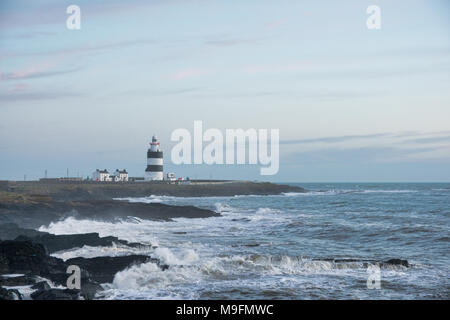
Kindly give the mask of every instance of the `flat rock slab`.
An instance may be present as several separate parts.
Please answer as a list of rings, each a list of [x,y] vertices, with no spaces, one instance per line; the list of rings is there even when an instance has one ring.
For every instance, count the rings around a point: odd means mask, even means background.
[[[188,218],[203,218],[221,215],[210,210],[199,208],[192,206],[175,206],[156,203],[132,203],[127,201],[107,200],[91,200],[89,201],[42,201],[24,202],[0,203],[0,224],[11,223],[17,224],[24,228],[36,228],[69,217],[73,217],[79,219],[91,219],[105,221],[114,221],[118,219],[126,219],[130,217],[136,217],[141,219],[154,220],[168,220],[181,217]],[[30,235],[37,235],[30,231]]]

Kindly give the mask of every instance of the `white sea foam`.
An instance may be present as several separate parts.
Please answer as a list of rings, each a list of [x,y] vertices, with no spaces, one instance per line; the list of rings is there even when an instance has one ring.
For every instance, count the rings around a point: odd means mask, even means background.
[[[114,198],[114,200],[128,201],[134,203],[138,202],[145,203],[160,203],[164,201],[176,200],[177,198],[178,197],[167,196],[163,196],[151,195],[147,197],[138,197],[132,198],[134,197],[118,198]]]
[[[4,278],[14,278],[24,276],[24,274],[2,274],[1,277]]]
[[[95,257],[112,256],[114,257],[135,254],[146,254],[150,251],[148,247],[131,247],[124,245],[113,243],[113,246],[99,246],[101,247],[93,246],[88,246],[86,245],[80,248],[77,248],[65,251],[56,252],[50,255],[61,259],[66,260],[77,257],[91,258]]]
[[[107,222],[91,220],[80,220],[70,217],[60,221],[53,222],[48,226],[41,226],[38,230],[59,235],[62,234],[66,234],[98,232],[101,237],[110,236],[115,236],[121,239],[133,242],[139,242],[143,244],[158,246],[158,242],[156,238],[152,237],[152,233],[150,231],[153,221],[143,220],[136,218],[132,221]]]
[[[352,247],[344,248],[346,240],[330,241],[330,250],[325,247],[335,234],[327,235],[320,230],[319,226],[336,226],[337,233],[342,226],[373,228],[375,236],[387,224],[379,214],[366,221],[360,221],[358,215],[349,217],[350,210],[331,207],[324,212],[322,204],[328,203],[326,199],[315,198],[311,199],[291,197],[345,195],[361,194],[358,198],[364,198],[375,192],[390,194],[395,199],[395,193],[417,192],[406,188],[390,189],[388,185],[381,190],[371,189],[345,190],[337,189],[269,196],[259,199],[236,197],[197,198],[182,198],[154,196],[130,200],[137,202],[158,201],[182,204],[203,205],[220,213],[222,217],[216,217],[197,219],[177,218],[170,222],[135,219],[115,223],[74,219],[70,218],[49,225],[39,230],[60,234],[99,232],[101,236],[113,235],[125,240],[159,246],[144,252],[170,267],[166,270],[151,262],[133,266],[116,274],[113,283],[105,286],[104,299],[189,299],[226,297],[231,292],[237,292],[236,297],[242,297],[238,290],[242,290],[249,297],[270,297],[272,291],[284,297],[299,297],[308,296],[302,289],[307,288],[328,297],[347,286],[349,297],[371,297],[365,288],[367,273],[365,263],[348,261],[337,263],[332,260],[315,260],[297,255],[303,254],[313,256],[320,254],[332,256],[344,254],[350,258],[368,253]],[[421,271],[417,272],[412,268],[391,265],[382,269],[382,279],[387,282],[407,284],[414,279],[420,281]],[[140,249],[134,248],[110,247],[98,248],[86,247],[55,254],[65,259],[74,256],[122,255]],[[345,211],[342,217],[333,214],[333,210]],[[314,228],[317,238],[307,229],[310,224]],[[401,256],[398,251],[393,251],[393,257]],[[391,253],[383,249],[380,255]],[[270,293],[266,296],[262,293],[263,289]]]
[[[342,276],[346,275],[352,277],[357,275],[365,277],[366,273],[365,265],[361,262],[351,262],[335,263],[331,261],[316,261],[299,257],[263,255],[240,255],[218,256],[199,259],[195,259],[195,263],[188,258],[188,264],[180,264],[180,258],[165,248],[164,256],[168,258],[164,261],[171,267],[164,271],[154,263],[147,263],[135,266],[117,273],[112,284],[107,291],[107,295],[117,297],[130,295],[136,298],[141,292],[146,292],[148,298],[172,298],[176,299],[183,298],[198,298],[192,288],[201,290],[219,282],[227,283],[236,279],[243,279],[239,285],[245,286],[247,282],[246,278],[257,276],[262,283],[275,277],[286,276],[337,275]],[[401,276],[405,272],[403,267],[393,267],[383,273],[387,277]],[[188,286],[192,290],[185,290]]]
[[[176,256],[170,249],[166,248],[156,248],[152,256],[158,257],[162,263],[170,265],[187,265],[195,263],[199,258],[198,254],[192,249],[186,249],[182,251]]]
[[[281,211],[279,210],[274,209],[270,208],[259,208],[256,210],[256,214],[274,214],[281,213]]]

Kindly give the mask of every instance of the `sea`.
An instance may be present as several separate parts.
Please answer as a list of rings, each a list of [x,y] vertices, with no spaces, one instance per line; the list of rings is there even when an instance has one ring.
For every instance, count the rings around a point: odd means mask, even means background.
[[[191,205],[216,211],[222,216],[196,219],[179,218],[172,221],[157,221],[143,220],[133,217],[113,223],[70,218],[41,227],[40,230],[58,234],[97,232],[102,236],[115,236],[133,242],[140,242],[152,246],[144,248],[132,248],[120,245],[108,247],[85,247],[53,254],[60,258],[67,259],[78,256],[86,257],[127,255],[131,253],[146,254],[158,258],[170,267],[164,271],[157,265],[151,262],[131,267],[116,274],[113,283],[103,285],[106,290],[99,295],[98,299],[450,299],[450,183],[289,183],[308,189],[307,193],[288,193],[270,196],[190,197],[149,196],[141,198],[128,198],[124,201],[178,205]],[[380,263],[391,259],[408,260],[409,266]]]

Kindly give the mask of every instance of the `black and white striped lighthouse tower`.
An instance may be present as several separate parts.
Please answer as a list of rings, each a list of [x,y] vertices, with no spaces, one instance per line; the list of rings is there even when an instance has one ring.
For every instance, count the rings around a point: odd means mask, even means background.
[[[145,171],[145,180],[150,181],[163,180],[163,153],[160,148],[160,144],[156,136],[154,135],[151,142],[147,152],[147,167]]]

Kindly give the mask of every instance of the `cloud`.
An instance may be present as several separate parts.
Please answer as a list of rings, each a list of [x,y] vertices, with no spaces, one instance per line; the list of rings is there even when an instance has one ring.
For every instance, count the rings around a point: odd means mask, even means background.
[[[421,154],[427,154],[428,160],[433,160],[437,158],[445,159],[438,155],[433,157],[433,152],[439,151],[443,148],[437,147],[428,147],[404,148],[396,146],[389,147],[371,146],[356,148],[339,148],[331,147],[324,149],[309,151],[291,153],[282,159],[282,164],[336,164],[340,163],[347,164],[363,164],[374,163],[412,161],[419,160],[424,160]]]
[[[450,161],[450,136],[435,136],[437,133],[426,133],[405,132],[401,133],[381,133],[362,135],[350,135],[279,141],[284,155],[282,163],[291,164],[350,164],[389,163],[415,162],[419,161],[432,162],[443,162],[445,163]],[[435,142],[435,146],[430,144]]]
[[[9,92],[14,93],[18,92],[22,92],[28,89],[29,87],[29,85],[25,83],[20,83],[16,84],[13,88],[9,90]]]
[[[304,144],[321,142],[328,143],[334,143],[345,142],[350,140],[361,139],[373,139],[377,138],[390,136],[392,134],[386,133],[378,133],[378,134],[356,135],[335,136],[331,137],[326,137],[306,139],[290,140],[288,140],[280,141],[280,144]]]
[[[352,135],[334,136],[314,138],[304,139],[284,140],[280,141],[280,144],[289,145],[318,143],[325,143],[329,144],[345,142],[356,140],[371,140],[383,138],[391,143],[399,143],[403,144],[410,143],[425,144],[441,142],[450,142],[450,136],[448,132],[430,133],[421,133],[413,131],[408,132],[394,133],[380,133],[361,135]],[[448,134],[443,136],[442,134]]]
[[[190,69],[181,70],[173,74],[169,75],[169,78],[175,80],[181,80],[187,78],[191,78],[210,74],[214,71],[210,69],[198,68],[192,68]]]
[[[26,93],[18,91],[13,91],[15,92],[10,91],[9,93],[5,94],[0,94],[0,102],[7,103],[17,102],[24,101],[30,101],[49,100],[65,98],[70,97],[77,97],[81,96],[81,94],[70,92],[48,92]]]
[[[72,48],[51,51],[47,51],[23,52],[15,52],[3,53],[1,57],[7,58],[7,57],[30,56],[39,56],[43,55],[58,56],[64,56],[81,53],[87,53],[100,51],[104,50],[122,48],[130,46],[139,45],[143,45],[154,44],[158,42],[157,40],[153,39],[137,39],[133,40],[128,40],[112,42],[94,45],[88,46],[80,46]]]
[[[147,90],[149,89],[141,90],[128,90],[120,92],[117,94],[130,96],[131,95],[138,95],[142,94],[156,96],[163,96],[180,95],[189,93],[196,92],[202,89],[201,87],[188,87],[184,88],[180,88],[164,90]]]
[[[37,31],[31,31],[29,32],[16,34],[10,35],[2,35],[2,38],[24,39],[31,39],[40,37],[53,36],[59,34],[55,32]]]
[[[251,38],[245,39],[236,39],[238,38],[233,39],[219,38],[217,39],[213,39],[207,40],[204,42],[206,45],[220,47],[226,47],[239,45],[246,44],[255,44],[259,43],[260,39],[253,38],[252,40]]]
[[[2,0],[0,15],[0,28],[13,28],[34,27],[38,25],[59,24],[65,25],[65,20],[67,16],[66,9],[70,2],[57,0],[53,1],[48,1],[44,4],[40,3],[31,2],[27,0]],[[91,17],[103,15],[118,14],[122,14],[128,11],[134,11],[143,10],[147,7],[164,4],[168,2],[167,0],[130,0],[125,2],[121,0],[110,0],[106,1],[102,0],[79,0],[75,3],[80,6],[83,15],[85,13]]]
[[[80,70],[83,68],[78,68],[65,70],[49,71],[42,71],[37,68],[33,67],[31,68],[25,69],[10,73],[0,74],[0,80],[19,80],[39,78],[62,75],[75,72]]]
[[[407,142],[422,143],[426,144],[431,143],[445,142],[449,142],[450,144],[450,135],[446,135],[448,136],[429,137],[423,138],[409,139],[404,141]]]
[[[261,65],[257,65],[249,66],[244,69],[244,72],[251,75],[253,74],[268,73],[280,73],[291,72],[302,71],[313,70],[313,68],[320,66],[316,62],[310,61],[298,61],[287,63],[278,63]]]
[[[155,94],[164,95],[175,95],[189,93],[197,91],[201,89],[197,87],[193,87],[189,88],[185,88],[169,90],[157,92],[155,92]]]

